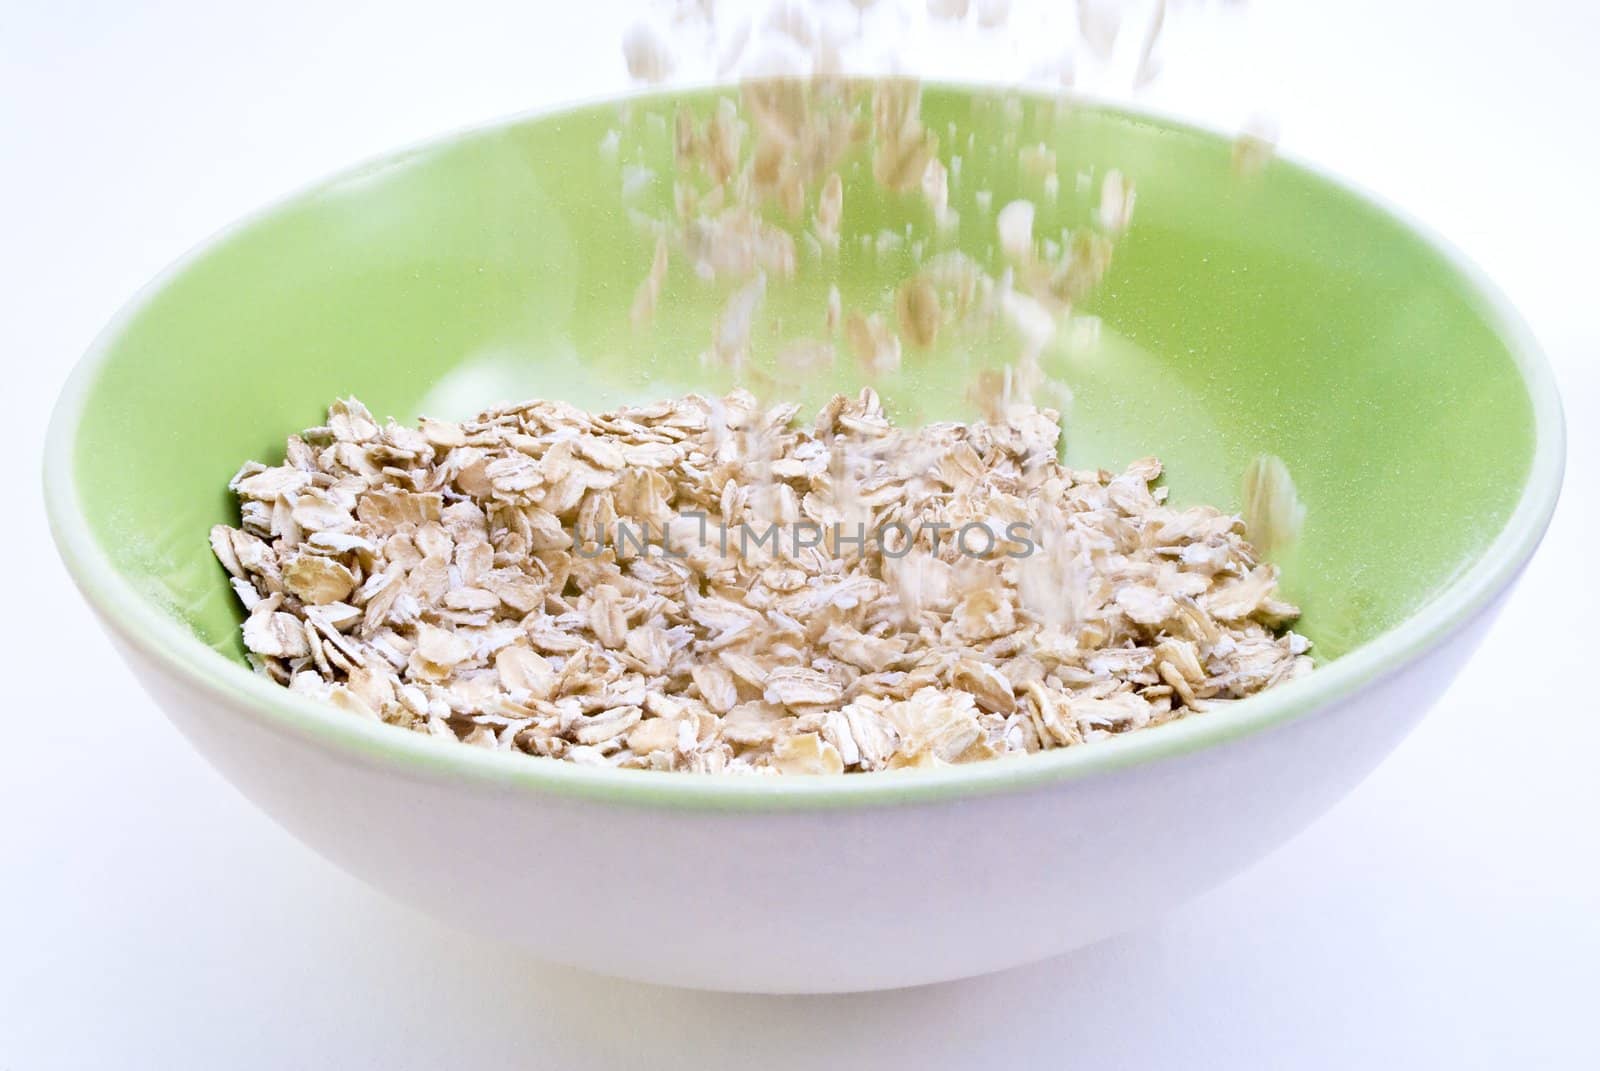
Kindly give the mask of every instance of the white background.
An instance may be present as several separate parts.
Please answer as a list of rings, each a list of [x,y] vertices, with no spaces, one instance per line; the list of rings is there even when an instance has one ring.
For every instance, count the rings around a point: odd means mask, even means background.
[[[1365,1067],[1600,1067],[1600,749],[1595,544],[1600,343],[1595,118],[1600,21],[1592,4],[1257,0],[1230,58],[1175,54],[1153,100],[1226,124],[1251,104],[1280,118],[1285,149],[1353,177],[1454,239],[1523,309],[1559,371],[1572,426],[1567,490],[1549,537],[1488,642],[1423,727],[1356,793],[1292,844],[1233,882],[1145,929],[1057,961],[972,982],[877,995],[791,999],[717,996],[642,987],[545,967],[400,908],[311,855],[245,803],[189,750],[115,659],[58,565],[40,514],[37,458],[49,405],[66,370],[117,306],[165,263],[243,212],[362,157],[466,123],[624,86],[616,43],[627,10],[614,3],[279,3],[264,4],[64,2],[5,7],[0,23],[0,353],[4,376],[3,661],[9,699],[0,720],[0,1068],[623,1066]]]

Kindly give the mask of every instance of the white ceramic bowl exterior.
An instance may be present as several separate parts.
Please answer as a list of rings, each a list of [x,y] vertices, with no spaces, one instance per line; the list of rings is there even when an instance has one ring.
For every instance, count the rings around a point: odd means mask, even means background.
[[[935,801],[744,810],[674,804],[647,806],[482,780],[329,743],[204,690],[118,635],[119,646],[149,690],[200,752],[262,809],[316,851],[372,885],[453,925],[524,947],[541,959],[638,980],[687,987],[780,993],[863,990],[929,983],[986,973],[1059,954],[1141,924],[1238,872],[1300,831],[1362,780],[1416,723],[1476,646],[1499,605],[1498,599],[1424,656],[1321,709],[1219,743],[1156,760],[1016,789]]]

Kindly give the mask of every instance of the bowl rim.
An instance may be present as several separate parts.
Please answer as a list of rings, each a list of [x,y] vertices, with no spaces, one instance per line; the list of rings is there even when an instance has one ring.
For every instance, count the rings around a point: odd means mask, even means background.
[[[1555,376],[1531,330],[1498,288],[1460,251],[1424,224],[1362,187],[1292,155],[1275,157],[1386,214],[1446,262],[1481,303],[1479,311],[1510,352],[1527,390],[1534,417],[1535,448],[1518,502],[1493,540],[1440,590],[1400,623],[1314,672],[1220,710],[1076,747],[934,769],[879,771],[867,776],[769,777],[600,768],[468,747],[341,711],[272,683],[202,642],[177,620],[159,611],[112,565],[90,530],[77,490],[74,453],[86,399],[122,330],[174,278],[218,245],[306,197],[471,137],[587,109],[665,99],[731,88],[713,84],[619,94],[537,108],[447,132],[347,167],[272,202],[207,237],[146,283],[108,322],[70,373],[51,414],[43,455],[44,498],[50,529],[67,571],[106,627],[129,648],[221,706],[250,715],[262,725],[395,772],[618,805],[730,811],[813,810],[958,800],[975,796],[1017,792],[1175,758],[1277,727],[1346,699],[1442,644],[1513,582],[1544,536],[1559,497],[1565,462],[1565,423]],[[1187,134],[1228,139],[1226,132],[1125,103],[996,84],[927,80],[926,89],[965,94],[1014,92],[1037,101],[1059,101]]]

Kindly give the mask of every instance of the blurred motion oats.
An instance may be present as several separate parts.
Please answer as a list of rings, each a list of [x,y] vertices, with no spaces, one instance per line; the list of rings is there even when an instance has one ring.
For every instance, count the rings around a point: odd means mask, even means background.
[[[1245,539],[1246,522],[1208,507],[1170,508],[1155,459],[1138,460],[1123,474],[1069,469],[1059,460],[1060,413],[1039,403],[1072,396],[1041,361],[1064,326],[1091,336],[1098,323],[1074,312],[1105,276],[1135,207],[1134,183],[1117,170],[1073,176],[1093,218],[1056,240],[1036,234],[1037,203],[1013,198],[994,215],[992,240],[1002,263],[994,271],[956,247],[950,184],[961,177],[960,131],[950,123],[947,146],[924,121],[915,79],[847,77],[873,3],[856,3],[842,29],[829,4],[780,3],[729,30],[712,4],[676,4],[664,24],[639,23],[622,42],[630,75],[657,84],[686,66],[674,43],[687,35],[741,86],[706,107],[678,106],[670,128],[675,166],[672,205],[654,216],[627,209],[653,253],[627,313],[637,329],[655,318],[674,262],[719,297],[703,360],[742,386],[722,399],[693,396],[596,415],[553,400],[499,406],[463,423],[380,424],[354,399],[334,403],[327,424],[290,439],[283,465],[247,464],[229,485],[240,501],[241,526],[214,528],[211,543],[249,614],[242,632],[253,665],[276,681],[365,717],[478,746],[603,766],[807,775],[958,763],[1070,746],[1168,721],[1251,695],[1311,669],[1306,640],[1285,628],[1299,612],[1277,596],[1277,573]],[[834,271],[847,240],[912,269],[848,305],[832,277],[812,335],[789,339],[775,363],[790,376],[815,377],[845,354],[874,382],[955,333],[992,352],[1006,327],[1014,359],[973,371],[966,396],[983,421],[895,427],[872,389],[835,397],[805,426],[787,383],[752,359],[752,333],[769,291],[805,273]],[[1304,515],[1282,461],[1263,457],[1244,480],[1247,529],[1265,552],[1291,543]],[[927,233],[852,230],[844,172],[855,160],[865,194],[917,198],[927,208]],[[1090,56],[1109,59],[1123,27],[1123,4],[1082,0],[1075,28]],[[928,0],[927,18],[994,30],[1012,17],[1009,2]],[[1010,142],[1017,168],[1051,202],[1062,188],[1055,150]],[[1138,79],[1152,77],[1166,5],[1154,5],[1138,47]],[[1259,169],[1264,140],[1240,146],[1239,169]],[[1059,54],[1046,79],[1070,83],[1073,57]],[[622,133],[613,129],[599,149],[615,160]],[[1014,130],[1023,110],[1013,96],[1003,112]],[[993,195],[980,189],[973,199],[986,221]]]

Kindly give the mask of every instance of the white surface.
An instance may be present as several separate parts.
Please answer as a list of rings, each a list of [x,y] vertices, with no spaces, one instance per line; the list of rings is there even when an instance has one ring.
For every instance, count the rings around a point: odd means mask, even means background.
[[[1592,5],[1520,4],[1258,0],[1245,29],[1255,53],[1219,63],[1173,55],[1155,98],[1228,122],[1240,107],[1239,70],[1254,72],[1258,105],[1281,118],[1287,148],[1356,178],[1451,236],[1523,309],[1559,369],[1572,426],[1567,491],[1550,536],[1478,659],[1401,751],[1341,806],[1268,862],[1149,928],[1062,960],[977,981],[860,998],[732,998],[627,985],[539,966],[397,907],[313,857],[255,812],[188,750],[114,658],[56,563],[41,518],[34,474],[47,408],[66,369],[123,298],[183,250],[246,210],[362,156],[471,121],[621,86],[616,5],[568,7],[553,38],[535,4],[351,5],[331,14],[299,1],[219,13],[210,5],[61,4],[8,13],[0,48],[0,357],[6,363],[5,426],[17,463],[3,546],[12,601],[2,636],[11,689],[0,771],[0,1068],[378,1066],[715,1067],[756,1060],[770,1066],[1506,1066],[1595,1067],[1600,1055],[1593,1017],[1600,986],[1600,788],[1593,649],[1594,585],[1581,594],[1573,572],[1592,560],[1600,443],[1593,253],[1600,239],[1592,177],[1600,168],[1590,111],[1600,87],[1590,47],[1600,23]],[[1533,679],[1510,684],[1503,666],[1514,663]]]

